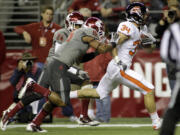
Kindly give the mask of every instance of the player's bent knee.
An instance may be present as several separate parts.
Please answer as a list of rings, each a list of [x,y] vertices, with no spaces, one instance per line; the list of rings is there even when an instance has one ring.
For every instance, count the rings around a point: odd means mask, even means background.
[[[154,85],[153,85],[150,83],[145,84],[148,86],[146,87],[152,91],[154,91],[155,88]]]
[[[147,82],[146,84],[146,88],[145,86],[143,94],[145,95],[149,94],[153,94],[154,92],[154,86],[150,83]]]
[[[51,113],[53,109],[55,106],[49,101],[48,101],[43,105],[43,109],[48,113]]]
[[[43,96],[39,94],[35,94],[33,93],[28,96],[24,96],[21,100],[21,102],[24,106],[28,105],[34,101],[39,100],[43,97]]]
[[[154,90],[152,88],[151,91],[150,91],[145,95],[153,95],[154,94]]]
[[[146,98],[154,98],[154,90],[150,90],[152,91],[146,93],[144,96]]]
[[[48,98],[50,101],[50,102],[59,107],[66,106],[64,102],[63,102],[58,94],[52,91],[51,90],[50,96],[49,94]]]

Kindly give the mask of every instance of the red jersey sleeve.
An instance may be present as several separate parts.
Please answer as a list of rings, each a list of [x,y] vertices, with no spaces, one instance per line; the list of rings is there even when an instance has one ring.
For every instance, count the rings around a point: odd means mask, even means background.
[[[104,61],[105,69],[106,69],[109,62],[111,61],[112,57],[110,53],[108,52],[104,54]]]
[[[16,33],[21,34],[25,31],[26,31],[31,34],[32,34],[31,31],[32,33],[32,28],[36,28],[34,27],[38,25],[38,23],[32,23],[30,24],[18,26],[15,27],[14,30]]]

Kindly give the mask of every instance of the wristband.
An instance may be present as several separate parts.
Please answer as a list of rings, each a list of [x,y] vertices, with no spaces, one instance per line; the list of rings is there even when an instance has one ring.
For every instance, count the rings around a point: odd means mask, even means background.
[[[120,63],[118,62],[120,61],[118,56],[115,56],[114,59],[116,63]]]
[[[111,42],[112,47],[115,48],[116,47],[116,43],[115,42]]]

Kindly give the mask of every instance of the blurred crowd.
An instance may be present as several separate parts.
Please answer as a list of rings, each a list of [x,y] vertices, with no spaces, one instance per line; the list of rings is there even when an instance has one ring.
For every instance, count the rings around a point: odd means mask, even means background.
[[[168,23],[171,23],[177,20],[177,15],[176,11],[178,8],[177,0],[64,0],[58,1],[60,0],[55,0],[51,1],[41,0],[41,5],[45,5],[49,4],[53,6],[54,10],[54,22],[58,24],[63,27],[64,23],[64,19],[68,13],[72,12],[73,11],[80,11],[86,18],[92,16],[98,17],[98,18],[102,19],[106,26],[106,32],[115,32],[117,27],[119,23],[125,20],[126,14],[125,15],[125,10],[128,4],[132,2],[143,2],[149,10],[149,18],[147,21],[148,26],[150,30],[150,31],[157,39],[158,48],[163,31],[168,25]],[[30,0],[19,0],[19,5],[24,5],[30,3]]]

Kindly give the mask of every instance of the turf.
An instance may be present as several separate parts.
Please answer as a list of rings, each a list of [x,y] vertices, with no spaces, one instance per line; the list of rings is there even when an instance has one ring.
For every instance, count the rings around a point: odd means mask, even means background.
[[[55,125],[77,125],[76,123],[70,122],[69,123],[69,119],[65,119],[55,119],[53,123],[49,125],[53,127],[42,127],[47,130],[49,131],[46,133],[42,133],[40,134],[47,135],[158,135],[159,133],[159,131],[152,130],[152,128],[151,126],[139,127],[108,127],[108,124],[114,125],[121,124],[151,124],[151,120],[150,122],[149,118],[115,118],[111,119],[111,122],[107,124],[102,124],[102,126],[107,126],[107,127],[103,127],[99,126],[95,127],[83,126],[70,128],[64,127],[55,127]],[[25,124],[19,124],[15,123],[17,124],[11,124],[12,126],[17,125],[22,126],[24,127],[19,127],[13,128],[10,126],[8,126],[12,128],[9,128],[5,131],[1,131],[0,129],[0,135],[38,135],[41,133],[37,133],[27,132],[25,129]],[[179,135],[180,133],[180,127],[178,127],[177,126],[176,135]],[[44,126],[48,124],[46,123],[42,125]]]

